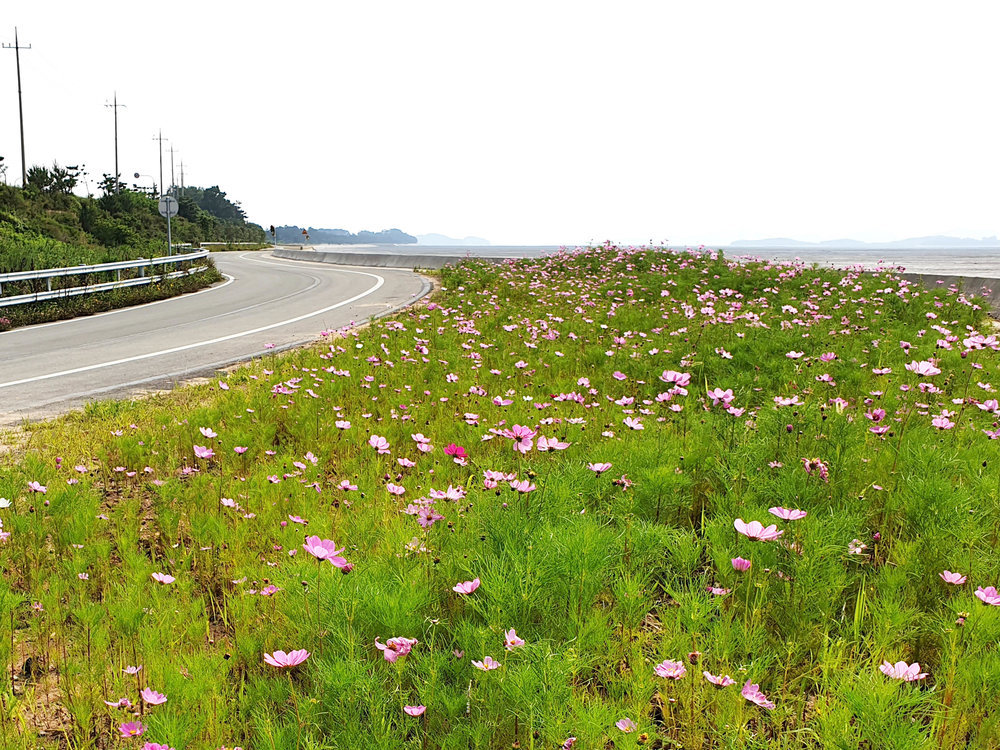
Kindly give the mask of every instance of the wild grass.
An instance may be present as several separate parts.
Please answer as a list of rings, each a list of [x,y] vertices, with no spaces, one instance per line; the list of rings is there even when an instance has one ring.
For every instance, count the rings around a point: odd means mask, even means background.
[[[51,739],[69,747],[424,748],[657,748],[996,747],[1000,611],[987,589],[1000,583],[1000,463],[997,453],[996,342],[984,311],[956,289],[921,290],[887,269],[870,274],[728,260],[719,255],[609,246],[495,266],[471,262],[441,272],[442,290],[432,301],[360,330],[332,331],[321,346],[256,362],[210,384],[144,402],[105,402],[28,432],[26,446],[2,466],[0,565],[0,733],[5,747],[28,748]],[[307,534],[337,541],[340,560],[322,562],[302,546]],[[737,519],[776,525],[770,541],[752,541],[733,526]],[[295,667],[271,667],[263,656],[304,649],[309,656]],[[920,663],[909,682],[879,671],[885,662]],[[780,521],[768,508],[803,509],[800,520]],[[144,687],[167,696],[164,704],[143,703]],[[131,721],[145,727],[140,737],[122,738]],[[944,569],[967,576],[959,585],[943,581]],[[736,683],[716,688],[702,670]]]

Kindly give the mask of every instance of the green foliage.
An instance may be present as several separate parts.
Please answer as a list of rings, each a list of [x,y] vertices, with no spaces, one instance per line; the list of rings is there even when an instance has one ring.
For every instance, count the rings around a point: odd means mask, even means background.
[[[474,262],[442,271],[443,288],[433,302],[281,357],[269,356],[202,386],[145,401],[93,403],[79,414],[28,431],[23,449],[0,463],[0,519],[10,536],[0,547],[0,661],[23,673],[27,653],[42,666],[33,685],[59,684],[66,746],[103,747],[129,712],[104,705],[148,686],[169,696],[165,705],[144,707],[147,741],[179,747],[349,748],[554,748],[577,736],[577,748],[995,748],[1000,690],[1000,609],[976,598],[975,588],[1000,584],[1000,458],[994,441],[998,353],[962,340],[990,324],[968,298],[948,291],[907,292],[897,276],[728,262],[716,253],[690,254],[608,247],[497,266]],[[36,743],[38,695],[19,682],[5,700],[11,721],[0,726],[5,744],[28,748]],[[337,540],[353,570],[342,572],[303,549],[305,534]],[[775,523],[781,538],[757,542],[735,531],[736,518]],[[294,670],[267,666],[262,654],[304,648],[311,656]],[[878,671],[881,662],[919,662],[925,677],[908,683]],[[392,664],[374,643],[404,637],[419,642]],[[739,693],[744,683],[757,684],[775,707],[758,707]],[[531,451],[513,451],[515,425],[535,430]],[[905,364],[934,359],[941,374],[917,376]],[[781,521],[768,512],[778,506],[808,511],[800,520]],[[677,680],[653,672],[665,659],[685,666]],[[731,410],[706,395],[715,388],[732,390]],[[736,685],[714,688],[701,672],[731,676]],[[942,581],[944,568],[969,576],[962,586]],[[955,425],[946,429],[930,422],[946,408]],[[429,506],[443,517],[428,526],[417,520]],[[482,585],[469,595],[452,588],[477,577]],[[469,453],[457,462],[443,451],[452,442]],[[502,665],[488,672],[472,665],[488,655]],[[368,442],[377,435],[390,443],[385,456]],[[176,576],[169,586],[152,583],[153,572]],[[538,451],[540,437],[569,444]],[[615,727],[627,716],[638,726],[633,734]],[[680,391],[667,371],[691,376]],[[526,644],[505,647],[511,627]],[[414,704],[428,707],[421,718],[403,712]],[[122,669],[142,663],[139,681]],[[509,475],[533,485],[511,488]],[[434,447],[417,448],[419,431]]]

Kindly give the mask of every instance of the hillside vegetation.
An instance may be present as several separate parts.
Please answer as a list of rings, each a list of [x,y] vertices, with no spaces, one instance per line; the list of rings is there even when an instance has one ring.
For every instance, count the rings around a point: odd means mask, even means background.
[[[4,747],[32,748],[47,740],[76,748],[620,748],[994,748],[999,735],[1000,655],[1000,494],[998,341],[982,308],[956,288],[920,289],[888,269],[867,273],[730,261],[720,255],[608,246],[496,265],[471,262],[444,271],[434,300],[364,328],[330,332],[320,346],[254,363],[202,386],[147,401],[94,404],[80,415],[35,428],[0,471],[0,664]]]

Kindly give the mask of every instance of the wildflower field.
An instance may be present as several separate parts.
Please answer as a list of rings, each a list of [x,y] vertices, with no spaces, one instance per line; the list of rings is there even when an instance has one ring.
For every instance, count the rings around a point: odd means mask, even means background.
[[[0,734],[3,748],[199,748],[990,748],[1000,746],[1000,558],[1000,495],[998,343],[986,312],[957,289],[915,287],[889,269],[865,273],[729,260],[716,253],[604,246],[496,266],[470,262],[443,271],[433,299],[361,330],[329,331],[317,347],[257,362],[209,384],[140,402],[95,404],[81,414],[36,427],[0,467]]]

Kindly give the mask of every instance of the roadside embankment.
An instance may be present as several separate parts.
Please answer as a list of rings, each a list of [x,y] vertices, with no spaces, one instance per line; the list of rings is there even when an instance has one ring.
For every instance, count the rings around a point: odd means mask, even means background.
[[[983,298],[987,303],[991,312],[995,316],[1000,316],[1000,279],[996,278],[974,277],[968,277],[952,275],[904,273],[903,277],[911,281],[920,283],[931,292],[937,289],[947,289],[955,284],[962,292]]]

